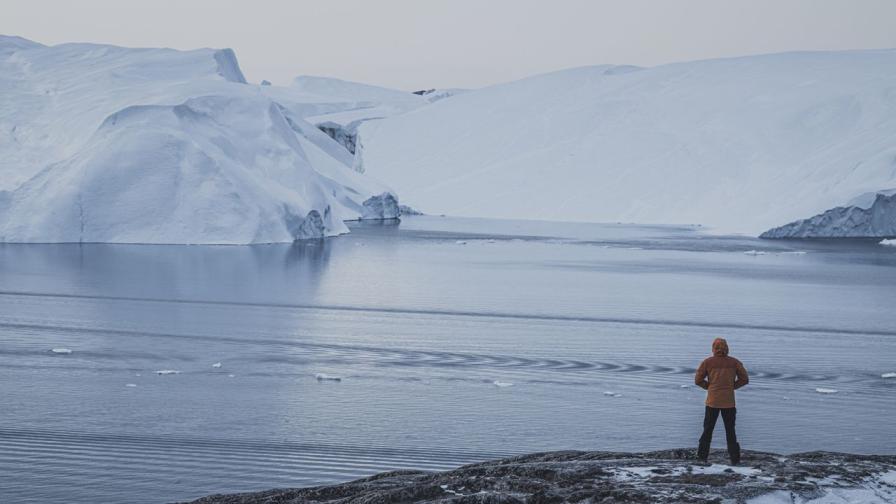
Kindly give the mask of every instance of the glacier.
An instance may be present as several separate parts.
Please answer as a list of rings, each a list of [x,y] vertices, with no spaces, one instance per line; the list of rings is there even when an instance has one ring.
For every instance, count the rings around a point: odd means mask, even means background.
[[[833,52],[797,52],[678,63],[646,68],[605,64],[564,70],[466,92],[404,113],[360,124],[364,172],[390,182],[408,205],[427,213],[474,217],[657,224],[700,224],[712,232],[758,233],[844,204],[860,195],[896,188],[896,50],[861,50]]]
[[[179,51],[171,49],[136,49],[94,44],[44,45],[18,37],[0,37],[0,242],[93,242],[122,243],[233,244],[282,242],[341,234],[348,231],[344,221],[363,218],[394,218],[398,202],[391,188],[352,169],[353,155],[303,118],[310,114],[333,113],[376,105],[377,96],[357,97],[326,96],[322,89],[248,84],[231,49]],[[406,92],[411,103],[419,97]]]

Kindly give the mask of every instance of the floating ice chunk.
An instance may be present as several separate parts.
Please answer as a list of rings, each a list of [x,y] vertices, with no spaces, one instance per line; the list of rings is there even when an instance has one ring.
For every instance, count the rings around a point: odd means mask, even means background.
[[[466,245],[467,243],[467,241],[463,240],[458,240],[457,239],[456,244],[461,245]]]
[[[337,376],[330,375],[322,373],[319,373],[315,375],[316,380],[320,382],[326,381],[341,382],[342,378]]]
[[[496,240],[494,239],[489,239],[488,238],[487,243],[496,243]]]
[[[805,251],[798,250],[794,251],[790,251],[782,252],[782,254],[795,255],[805,255],[808,253]]]
[[[137,385],[133,383],[129,383],[125,384],[125,387],[131,387],[129,388],[137,387]]]
[[[215,368],[219,368],[223,365],[222,364],[221,362],[217,362],[211,365],[213,366],[211,367]]]
[[[236,376],[233,374],[228,374],[228,378],[233,378]]]
[[[604,395],[610,397],[614,397],[619,398],[617,397],[622,397],[622,394],[611,391],[606,391],[605,390]]]
[[[141,375],[140,373],[136,373],[135,375],[136,377],[140,377]]]
[[[167,369],[163,369],[165,370],[159,370],[155,372],[159,375],[171,375],[178,374],[181,372],[177,370]]]
[[[765,251],[750,250],[748,251],[742,252],[746,255],[757,256],[762,255],[766,255]]]
[[[495,386],[503,388],[506,387],[510,387],[514,385],[513,383],[509,382],[497,381],[497,380],[492,382]]]
[[[823,394],[834,394],[838,393],[838,390],[829,388],[817,388],[814,390],[818,393]]]
[[[885,379],[896,378],[896,372],[887,372],[889,373],[885,373],[881,374],[881,378]]]
[[[687,389],[685,388],[690,388],[690,385],[685,384],[682,384],[681,386],[680,384],[680,388]]]
[[[889,246],[896,246],[896,239],[885,239],[880,242],[880,245]]]
[[[71,354],[73,350],[66,348],[54,348],[50,350],[52,351],[50,352],[57,354]]]

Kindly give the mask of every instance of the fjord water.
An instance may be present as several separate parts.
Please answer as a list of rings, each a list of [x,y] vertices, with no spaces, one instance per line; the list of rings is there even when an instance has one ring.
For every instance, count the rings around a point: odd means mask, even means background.
[[[744,448],[784,452],[826,450],[868,453],[896,453],[896,380],[880,376],[896,369],[896,248],[867,243],[773,242],[702,234],[695,228],[576,224],[412,217],[397,225],[353,224],[351,235],[304,243],[239,247],[108,245],[0,245],[0,502],[167,502],[216,493],[337,482],[397,468],[439,469],[510,454],[563,449],[636,451],[694,445],[701,428],[703,391],[692,385],[692,372],[716,336],[723,336],[751,372],[751,384],[738,393],[739,434]],[[715,447],[725,438],[717,429]]]

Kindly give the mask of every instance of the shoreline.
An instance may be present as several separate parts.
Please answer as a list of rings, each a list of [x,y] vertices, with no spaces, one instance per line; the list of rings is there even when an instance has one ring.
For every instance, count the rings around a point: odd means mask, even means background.
[[[896,501],[896,455],[860,455],[820,451],[782,455],[768,452],[744,451],[740,466],[729,466],[725,450],[712,450],[708,464],[701,464],[694,457],[694,449],[670,449],[643,453],[562,451],[539,453],[466,465],[446,472],[392,471],[341,484],[293,489],[276,489],[250,493],[210,495],[191,502],[195,504],[263,504],[361,502],[372,504],[394,502],[421,503],[441,502],[464,503],[501,503],[620,502],[704,502],[799,503],[825,497],[861,502],[884,503]]]

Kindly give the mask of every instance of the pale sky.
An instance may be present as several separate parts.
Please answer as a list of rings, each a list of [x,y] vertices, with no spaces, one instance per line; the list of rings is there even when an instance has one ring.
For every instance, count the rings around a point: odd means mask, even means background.
[[[297,75],[329,76],[409,90],[433,87],[478,87],[563,68],[604,63],[650,65],[687,60],[795,50],[827,50],[896,47],[896,1],[890,0],[620,0],[616,1],[586,0],[244,0],[0,0],[0,34],[22,36],[42,43],[91,42],[130,46],[188,49],[202,47],[233,48],[249,81],[267,80],[286,85]]]

